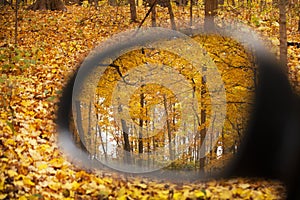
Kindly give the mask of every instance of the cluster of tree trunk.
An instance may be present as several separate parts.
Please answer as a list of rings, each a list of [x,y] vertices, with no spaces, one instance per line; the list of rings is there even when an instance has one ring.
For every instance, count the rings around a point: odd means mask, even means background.
[[[68,4],[72,4],[76,3],[81,6],[84,0],[71,0],[64,3],[62,0],[38,0],[28,7],[28,9],[33,10],[57,10],[66,11],[65,3]],[[152,25],[156,27],[156,11],[155,7],[157,4],[163,7],[167,7],[170,17],[172,29],[176,29],[176,26],[173,12],[171,2],[170,0],[145,0],[144,3],[150,7],[149,13],[152,12]],[[205,10],[205,19],[204,28],[209,31],[214,30],[214,19],[217,13],[218,4],[223,4],[223,1],[219,2],[216,0],[204,0]],[[286,0],[273,0],[273,4],[279,5],[280,13],[281,30],[281,34],[283,41],[286,37],[284,35],[284,27],[286,22],[285,15],[286,11],[285,10]],[[137,22],[136,1],[134,0],[129,0],[131,17],[131,22]],[[180,6],[187,5],[189,0],[175,0],[175,3]],[[190,4],[191,26],[192,24],[192,6],[199,2],[196,0],[190,0]],[[0,0],[0,5],[12,5],[12,1]],[[282,46],[281,50],[283,50],[281,58],[285,64],[285,60],[284,54],[285,56],[284,48],[287,47]],[[109,0],[108,3],[113,6],[117,5],[117,0]],[[92,4],[94,3],[97,8],[98,6],[98,0],[89,0],[89,3]],[[298,26],[298,30],[300,33],[300,17],[299,15]],[[28,1],[24,0],[18,0],[18,3],[22,1],[24,3]],[[286,46],[286,40],[281,43]],[[231,3],[235,4],[234,0]],[[261,1],[263,5],[264,1]]]

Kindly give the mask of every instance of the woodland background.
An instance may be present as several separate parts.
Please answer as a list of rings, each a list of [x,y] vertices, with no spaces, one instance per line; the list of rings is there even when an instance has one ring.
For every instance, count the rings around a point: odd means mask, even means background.
[[[20,1],[20,2],[1,0],[0,5],[0,61],[1,65],[0,84],[0,148],[0,199],[216,199],[282,199],[285,195],[284,186],[275,181],[242,179],[202,182],[201,181],[176,183],[137,177],[128,177],[112,172],[97,170],[85,170],[73,165],[57,146],[56,141],[57,134],[55,121],[58,99],[66,82],[90,51],[100,43],[115,34],[132,28],[156,26],[172,28],[192,26],[199,23],[206,29],[215,28],[208,25],[216,16],[226,19],[238,19],[260,33],[269,49],[283,62],[295,92],[299,92],[300,26],[300,2],[296,0],[291,1],[219,1],[211,0],[186,2],[157,1],[150,2],[132,1],[76,1],[64,2],[57,0]],[[170,167],[171,169],[204,170],[208,172],[217,169],[222,169],[227,160],[234,156],[247,121],[247,111],[251,103],[251,95],[255,87],[253,76],[255,68],[242,47],[233,40],[216,36],[196,36],[193,38],[201,44],[213,59],[222,73],[228,98],[228,114],[222,133],[213,136],[219,138],[218,145],[222,147],[221,158],[218,158],[216,147],[210,147],[210,154],[201,159],[198,147],[201,143],[201,136],[208,133],[206,129],[206,118],[198,121],[192,147]],[[152,122],[145,110],[155,104],[153,90],[159,90],[163,95],[156,97],[161,102],[162,110],[169,111],[167,122],[176,121],[179,116],[172,93],[162,88],[152,85],[138,91],[131,101],[136,106],[131,115],[138,119],[136,123],[146,127]],[[188,63],[167,52],[160,51],[156,57],[145,56],[155,54],[155,50],[147,49],[143,52],[132,52],[115,61],[121,74],[130,69],[128,62],[136,64],[143,62],[165,62],[179,68],[182,64],[188,67]],[[156,142],[161,145],[167,142],[168,130],[176,130],[176,123],[170,123],[166,129],[158,137],[167,139],[160,142],[156,137],[150,141],[130,140],[130,145],[126,147],[123,138],[114,137],[115,142],[120,144],[120,148],[129,148],[129,151],[142,153],[153,150]],[[199,101],[204,101],[209,98],[203,93],[205,86],[199,77],[190,75],[191,66],[187,72],[182,72],[190,81],[194,80]],[[99,98],[109,98],[105,92],[111,87],[105,78],[99,81]],[[98,138],[87,135],[88,148],[108,144]],[[113,65],[106,73],[112,79],[111,84],[122,77]],[[97,126],[107,130],[112,126],[107,117],[99,120]],[[95,105],[102,117],[109,114],[109,105]],[[208,105],[205,109],[207,119],[211,119]],[[80,142],[74,131],[74,138],[80,148]],[[93,152],[91,158],[98,157],[97,152]],[[227,58],[222,57],[225,51]],[[87,107],[92,105],[78,105]]]

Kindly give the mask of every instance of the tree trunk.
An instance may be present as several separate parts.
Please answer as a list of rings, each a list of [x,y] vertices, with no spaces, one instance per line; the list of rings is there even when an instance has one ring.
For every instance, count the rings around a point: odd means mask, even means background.
[[[99,135],[101,145],[105,160],[106,162],[107,160],[107,150],[106,152],[107,146],[106,148],[107,142],[105,144],[102,136],[102,132],[100,128],[99,127],[98,122],[96,125],[96,134],[95,134],[96,136]],[[98,152],[96,149],[95,155],[99,154],[98,153]],[[100,156],[102,157],[101,153]],[[96,146],[97,148],[97,145]]]
[[[135,0],[129,0],[130,6],[131,20],[133,22],[137,22],[137,16],[136,7]]]
[[[143,146],[143,122],[144,124],[143,117],[144,101],[145,97],[143,91],[140,95],[140,99],[141,111],[141,115],[139,121],[139,130],[138,145],[138,150],[139,154],[142,154],[143,152],[144,147]],[[143,89],[143,86],[142,87]]]
[[[216,11],[218,6],[217,1],[218,0],[205,0],[205,14],[204,25],[204,29],[207,31],[211,31],[215,29],[214,18],[215,17],[217,13]]]
[[[205,141],[206,135],[206,128],[203,128],[200,132],[200,148],[199,146],[200,150],[200,171],[203,172],[204,172],[205,163],[206,157],[206,139]],[[201,111],[201,123],[204,124],[206,120],[206,112],[203,108]]]
[[[151,13],[151,17],[152,27],[156,27],[157,26],[156,17],[156,0],[154,0],[153,7]]]
[[[83,134],[84,136],[85,138],[84,132],[84,130],[82,124],[82,120],[81,105],[80,101],[75,101],[75,107],[76,117],[77,133],[75,130],[73,137],[75,141],[77,146],[78,146],[82,149],[84,149],[88,150],[89,153],[90,151],[90,147],[87,143],[86,137],[85,139],[84,137],[84,141],[81,140],[80,135]]]
[[[170,0],[167,0],[167,5],[170,18],[171,24],[172,29],[175,30],[176,30],[176,26],[175,22],[174,15],[172,7]]]
[[[283,65],[285,72],[287,72],[288,71],[287,66],[287,38],[286,21],[286,0],[280,0],[279,4],[280,20],[279,18],[280,30],[280,59]]]
[[[205,141],[206,135],[206,127],[203,127],[200,131],[200,147],[199,145],[200,151],[200,165],[199,167],[201,172],[205,172],[204,171],[206,156],[206,139]],[[206,111],[204,105],[204,97],[206,93],[205,85],[206,83],[206,77],[205,74],[202,78],[201,96],[201,125],[205,124],[206,120]],[[206,69],[204,66],[203,71],[206,71]]]
[[[190,0],[190,28],[193,24],[193,0]]]
[[[60,10],[65,11],[67,10],[62,0],[37,0],[35,3],[28,7],[29,10],[35,10],[33,11],[40,10]]]
[[[122,128],[124,144],[123,149],[124,147],[124,162],[128,164],[130,164],[131,163],[130,148],[129,136],[128,131],[129,131],[125,120],[123,119],[121,119]]]
[[[124,150],[130,152],[130,146],[128,132],[128,128],[126,124],[125,120],[121,119],[122,128],[123,134],[124,146]]]
[[[172,141],[171,129],[170,125],[170,121],[168,112],[167,101],[165,94],[163,97],[164,99],[164,106],[166,117],[167,128],[168,136],[168,140],[169,150],[170,160],[173,161],[174,159],[174,155]]]

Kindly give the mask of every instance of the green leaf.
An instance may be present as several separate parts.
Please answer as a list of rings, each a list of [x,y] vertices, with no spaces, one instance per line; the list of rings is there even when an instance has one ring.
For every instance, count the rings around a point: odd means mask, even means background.
[[[55,100],[57,98],[55,96],[51,96],[47,98],[48,99],[46,100],[51,102]]]
[[[15,133],[15,131],[13,123],[7,120],[6,123],[8,127],[9,125],[10,130],[11,128],[12,133]]]
[[[15,56],[12,58],[12,60],[17,61],[19,61],[23,58],[19,55]]]

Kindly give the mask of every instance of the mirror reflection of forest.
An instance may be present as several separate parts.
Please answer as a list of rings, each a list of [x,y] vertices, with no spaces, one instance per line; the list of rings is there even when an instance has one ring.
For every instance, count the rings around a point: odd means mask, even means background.
[[[173,162],[164,169],[178,170],[203,171],[209,173],[221,170],[237,151],[248,119],[248,111],[252,104],[252,98],[256,80],[256,69],[249,60],[253,60],[247,53],[243,46],[232,39],[213,35],[200,35],[192,37],[208,54],[217,66],[225,85],[227,110],[223,127],[221,131],[214,130],[214,123],[215,117],[211,111],[211,102],[210,94],[216,91],[209,91],[204,76],[188,61],[173,53],[163,50],[152,48],[144,48],[131,51],[124,54],[112,62],[99,80],[95,98],[96,105],[88,105],[78,102],[77,108],[84,107],[77,117],[88,118],[92,114],[96,115],[97,122],[87,120],[88,124],[80,125],[85,129],[84,143],[92,159],[116,161],[135,165],[140,165],[146,168],[155,165],[163,166],[171,160]],[[156,83],[138,84],[136,80],[140,81],[150,76],[136,66],[151,65],[153,73],[159,73],[159,70],[166,70],[159,75],[161,80],[166,80],[170,77],[163,77],[168,73],[174,73],[174,69],[181,77],[176,80],[179,88],[182,76],[191,87],[187,94],[183,93],[191,99],[189,113],[183,109],[182,101],[174,91],[165,85]],[[134,91],[129,94],[125,87],[135,87]],[[90,106],[95,106],[96,113],[90,113]],[[182,120],[183,116],[187,116],[189,124]],[[79,138],[76,132],[75,139],[79,142]],[[126,109],[127,116],[121,114]],[[165,66],[172,66],[172,70]],[[127,122],[124,118],[131,118]],[[114,93],[118,93],[117,99]]]

